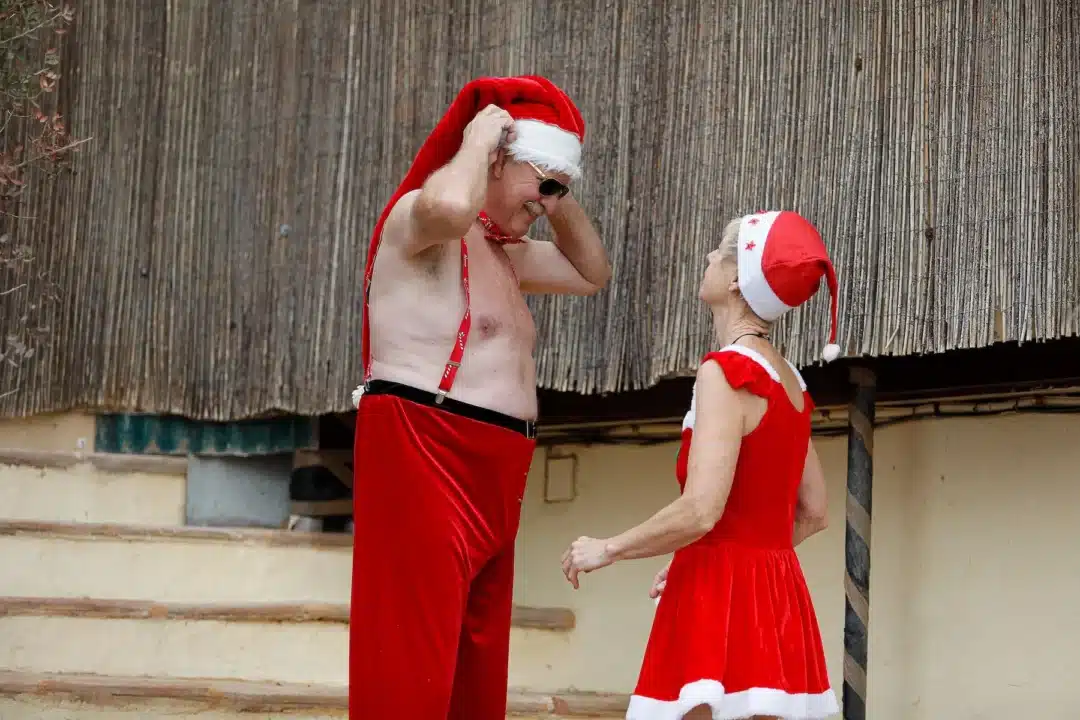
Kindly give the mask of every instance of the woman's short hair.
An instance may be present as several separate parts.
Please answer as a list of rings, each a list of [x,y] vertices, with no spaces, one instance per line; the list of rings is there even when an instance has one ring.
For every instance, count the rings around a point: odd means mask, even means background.
[[[744,218],[740,217],[729,221],[723,230],[719,248],[721,259],[727,261],[737,261],[737,251],[738,235],[741,223]]]

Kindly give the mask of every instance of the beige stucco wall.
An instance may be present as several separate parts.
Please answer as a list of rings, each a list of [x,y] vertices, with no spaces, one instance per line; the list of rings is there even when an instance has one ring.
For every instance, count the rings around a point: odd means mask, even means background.
[[[876,435],[870,627],[869,716],[877,720],[938,720],[942,718],[1077,718],[1080,706],[1080,546],[1080,416],[1026,415],[923,421],[880,429]],[[569,541],[581,534],[606,536],[645,518],[677,493],[673,472],[676,445],[659,446],[575,448],[579,458],[578,499],[568,504],[546,504],[543,500],[543,458],[539,453],[531,476],[520,535],[516,601],[529,604],[570,606],[577,612],[578,624],[557,664],[529,663],[521,646],[513,669],[533,687],[625,691],[632,690],[655,608],[646,591],[662,559],[627,562],[587,576],[576,593],[561,576],[557,560]],[[831,528],[806,542],[800,553],[825,638],[830,674],[839,696],[842,679],[846,439],[816,439],[829,479]]]
[[[81,413],[58,413],[21,418],[0,419],[0,448],[15,448],[38,451],[94,451],[95,421],[93,415]]]
[[[10,464],[0,457],[0,517],[6,520],[53,522],[123,523],[157,525],[183,525],[185,521],[186,479],[182,471],[172,475],[143,472],[119,472],[104,470],[87,461],[67,467],[39,467]]]

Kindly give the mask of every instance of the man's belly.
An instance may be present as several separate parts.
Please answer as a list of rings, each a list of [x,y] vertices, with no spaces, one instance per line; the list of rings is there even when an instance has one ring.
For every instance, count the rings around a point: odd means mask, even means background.
[[[482,344],[468,346],[448,397],[522,419],[535,419],[537,415],[536,380],[535,361],[530,354],[507,349],[505,342],[488,341]],[[437,361],[424,352],[421,356],[411,352],[409,357],[399,356],[373,359],[372,378],[398,382],[431,392],[438,390],[450,349]]]

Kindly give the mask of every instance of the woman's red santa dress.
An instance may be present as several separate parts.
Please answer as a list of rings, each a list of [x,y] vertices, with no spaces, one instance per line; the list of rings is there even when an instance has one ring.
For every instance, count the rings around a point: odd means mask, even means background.
[[[713,720],[766,715],[788,719],[825,718],[838,712],[836,698],[830,686],[815,612],[792,541],[797,495],[808,450],[812,402],[803,384],[803,409],[796,410],[772,366],[757,352],[735,345],[707,355],[705,361],[718,362],[731,386],[767,399],[767,410],[755,430],[743,438],[729,497],[721,519],[706,536],[675,553],[656,613],[640,676],[626,716],[629,720],[677,720],[699,705],[710,706]],[[681,488],[685,483],[696,408],[693,401],[685,420],[676,473]]]

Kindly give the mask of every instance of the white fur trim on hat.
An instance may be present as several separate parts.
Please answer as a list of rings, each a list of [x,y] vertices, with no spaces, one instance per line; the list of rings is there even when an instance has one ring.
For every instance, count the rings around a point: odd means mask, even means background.
[[[545,170],[567,174],[573,181],[581,177],[581,166],[582,145],[580,139],[572,133],[550,124],[534,120],[522,119],[514,122],[515,141],[508,148],[511,155],[517,160],[531,162]]]
[[[763,272],[762,259],[769,233],[773,223],[780,213],[776,211],[772,211],[748,216],[743,219],[738,234],[738,282],[741,293],[750,307],[761,319],[772,322],[793,308],[786,304],[775,294]]]

